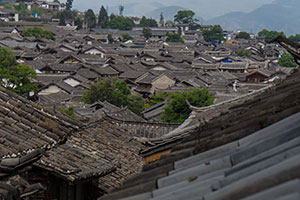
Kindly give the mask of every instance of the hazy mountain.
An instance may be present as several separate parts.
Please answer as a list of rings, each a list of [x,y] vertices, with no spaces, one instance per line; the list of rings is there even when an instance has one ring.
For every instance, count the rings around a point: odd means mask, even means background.
[[[298,0],[278,0],[273,3],[264,5],[258,8],[253,11],[248,13],[240,12],[235,12],[227,14],[207,21],[208,24],[220,24],[223,28],[233,30],[241,29],[247,31],[255,32],[256,33],[265,28],[271,30],[283,31],[288,35],[298,33],[300,33],[300,11],[299,13],[300,1]]]
[[[180,10],[185,10],[187,9],[179,6],[166,6],[168,7],[164,7],[156,9],[151,11],[146,14],[147,17],[151,17],[155,19],[160,19],[160,15],[162,12],[165,20],[165,21],[169,20],[173,20],[174,19],[174,15]]]
[[[140,17],[146,15],[146,13],[152,10],[156,10],[160,8],[164,7],[166,6],[160,3],[154,2],[152,3],[140,3],[122,4],[123,6],[124,4],[124,15],[129,16],[138,16]],[[111,6],[113,7],[108,7],[108,13],[119,13],[119,6]]]

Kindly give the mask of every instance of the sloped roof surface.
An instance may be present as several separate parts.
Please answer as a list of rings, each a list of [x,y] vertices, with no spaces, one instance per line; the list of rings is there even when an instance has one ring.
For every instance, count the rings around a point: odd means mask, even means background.
[[[160,152],[171,150],[170,154],[161,156],[159,160],[145,166],[142,173],[126,182],[119,190],[101,198],[101,200],[116,199],[199,199],[207,200],[258,199],[299,199],[299,190],[300,150],[299,146],[300,130],[299,122],[300,116],[299,96],[300,75],[299,71],[286,79],[285,83],[262,89],[255,93],[242,96],[229,101],[205,108],[193,108],[193,112],[188,120],[178,128],[159,139],[149,140],[155,145],[142,152],[145,157]],[[286,188],[290,185],[291,193],[286,193]]]

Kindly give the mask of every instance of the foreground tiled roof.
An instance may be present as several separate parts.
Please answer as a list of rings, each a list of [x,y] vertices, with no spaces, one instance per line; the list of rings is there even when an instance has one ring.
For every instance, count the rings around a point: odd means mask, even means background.
[[[47,171],[72,183],[102,177],[103,179],[100,183],[100,187],[105,191],[109,191],[121,185],[124,180],[141,171],[143,160],[139,153],[143,145],[133,140],[132,135],[127,132],[108,120],[97,121],[96,123],[86,126],[64,115],[44,108],[0,87],[0,152],[2,158],[17,158],[28,155],[35,150],[45,150],[49,156],[43,156],[32,165]],[[3,168],[0,169],[1,174]]]
[[[47,150],[52,148],[66,139],[74,130],[78,129],[79,124],[73,120],[58,113],[56,113],[60,118],[54,115],[54,113],[21,97],[16,94],[6,90],[0,86],[0,125],[1,123],[0,132],[1,139],[0,148],[1,154],[4,156],[19,155],[24,154],[35,149],[43,149]]]
[[[264,88],[255,93],[237,98],[224,103],[205,108],[194,108],[191,116],[183,125],[159,139],[149,140],[154,145],[143,152],[144,157],[169,150],[170,154],[162,155],[157,161],[144,166],[142,174],[130,179],[120,188],[112,193],[101,198],[101,200],[116,199],[184,199],[227,200],[247,198],[252,199],[299,199],[300,155],[299,145],[300,129],[299,123],[300,117],[300,94],[299,90],[300,84],[300,73],[297,72],[286,79],[284,83],[271,87]]]
[[[83,150],[82,153],[90,151],[92,152],[91,160],[83,156],[81,159],[78,159],[78,165],[92,165],[91,169],[94,169],[94,167],[100,168],[104,166],[114,164],[115,170],[111,173],[106,176],[101,177],[99,181],[99,187],[103,190],[107,192],[119,187],[123,184],[124,181],[140,172],[142,168],[144,162],[142,156],[138,155],[140,151],[144,146],[132,139],[132,136],[128,133],[126,129],[123,129],[117,126],[109,120],[104,119],[103,121],[99,121],[91,125],[84,130],[72,136],[70,141],[74,140],[77,144],[77,148],[82,149],[87,148],[87,150]]]

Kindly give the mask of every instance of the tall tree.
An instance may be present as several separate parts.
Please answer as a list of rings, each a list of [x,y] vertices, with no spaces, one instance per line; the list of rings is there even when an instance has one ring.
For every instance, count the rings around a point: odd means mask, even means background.
[[[249,39],[250,39],[250,34],[246,32],[242,32],[244,31],[240,32],[236,35],[236,38]]]
[[[123,16],[124,8],[123,4],[122,6],[121,4],[119,7],[119,16]]]
[[[167,34],[166,42],[179,42],[184,43],[184,41],[179,34],[174,33],[171,33]]]
[[[68,11],[72,9],[73,0],[67,0],[66,3],[66,10],[68,10]]]
[[[223,41],[224,39],[224,35],[222,27],[219,25],[215,25],[208,30],[204,30],[203,32],[203,36],[206,41],[213,41],[211,40],[219,41]]]
[[[160,13],[160,18],[159,22],[161,26],[164,26],[164,19],[163,12]]]
[[[99,26],[102,28],[107,28],[107,27],[109,23],[109,18],[106,10],[102,4],[100,11],[99,10],[98,25]]]
[[[187,24],[191,25],[197,21],[198,21],[198,20],[194,18],[195,13],[191,10],[180,10],[182,11],[178,11],[176,15],[174,17],[174,21],[180,24]]]
[[[274,39],[280,35],[285,36],[285,34],[283,32],[271,31],[264,29],[258,33],[258,36],[262,36],[264,37],[266,42],[269,43]]]
[[[134,26],[134,22],[130,18],[118,16],[114,16],[110,21],[109,24],[109,28],[123,30],[131,30]]]
[[[144,15],[140,21],[139,26],[142,27],[158,27],[158,25],[156,21],[157,20],[155,20],[151,18],[146,18]]]
[[[64,15],[60,15],[59,22],[59,26],[65,26],[66,25]]]
[[[85,13],[84,19],[86,22],[88,26],[88,28],[94,28],[96,25],[96,17],[92,9],[88,9]]]
[[[78,28],[78,29],[82,29],[82,22],[80,18],[81,17],[76,17],[75,24]]]
[[[90,104],[99,101],[106,101],[110,103],[119,107],[123,107],[128,106],[128,108],[137,114],[141,114],[140,113],[144,105],[144,103],[143,99],[138,96],[134,95],[131,95],[130,89],[129,89],[124,80],[114,79],[108,79],[106,80],[100,80],[95,84],[91,85],[91,86],[90,90],[86,90],[84,93],[83,98],[84,102]]]

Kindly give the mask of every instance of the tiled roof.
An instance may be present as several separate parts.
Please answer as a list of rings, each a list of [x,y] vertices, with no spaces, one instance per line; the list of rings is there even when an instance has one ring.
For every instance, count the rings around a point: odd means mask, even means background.
[[[203,108],[191,108],[194,110],[189,119],[176,129],[159,139],[149,140],[156,145],[141,153],[146,157],[169,150],[172,152],[159,158],[161,159],[144,166],[142,173],[126,182],[119,190],[101,198],[101,200],[118,199],[183,199],[226,200],[247,198],[248,199],[286,199],[286,195],[292,195],[293,199],[299,199],[299,172],[300,168],[299,131],[299,122],[300,116],[299,97],[300,73],[297,72],[286,79],[283,84],[268,87],[251,94],[245,95],[216,105]],[[289,186],[291,192],[286,193]]]

